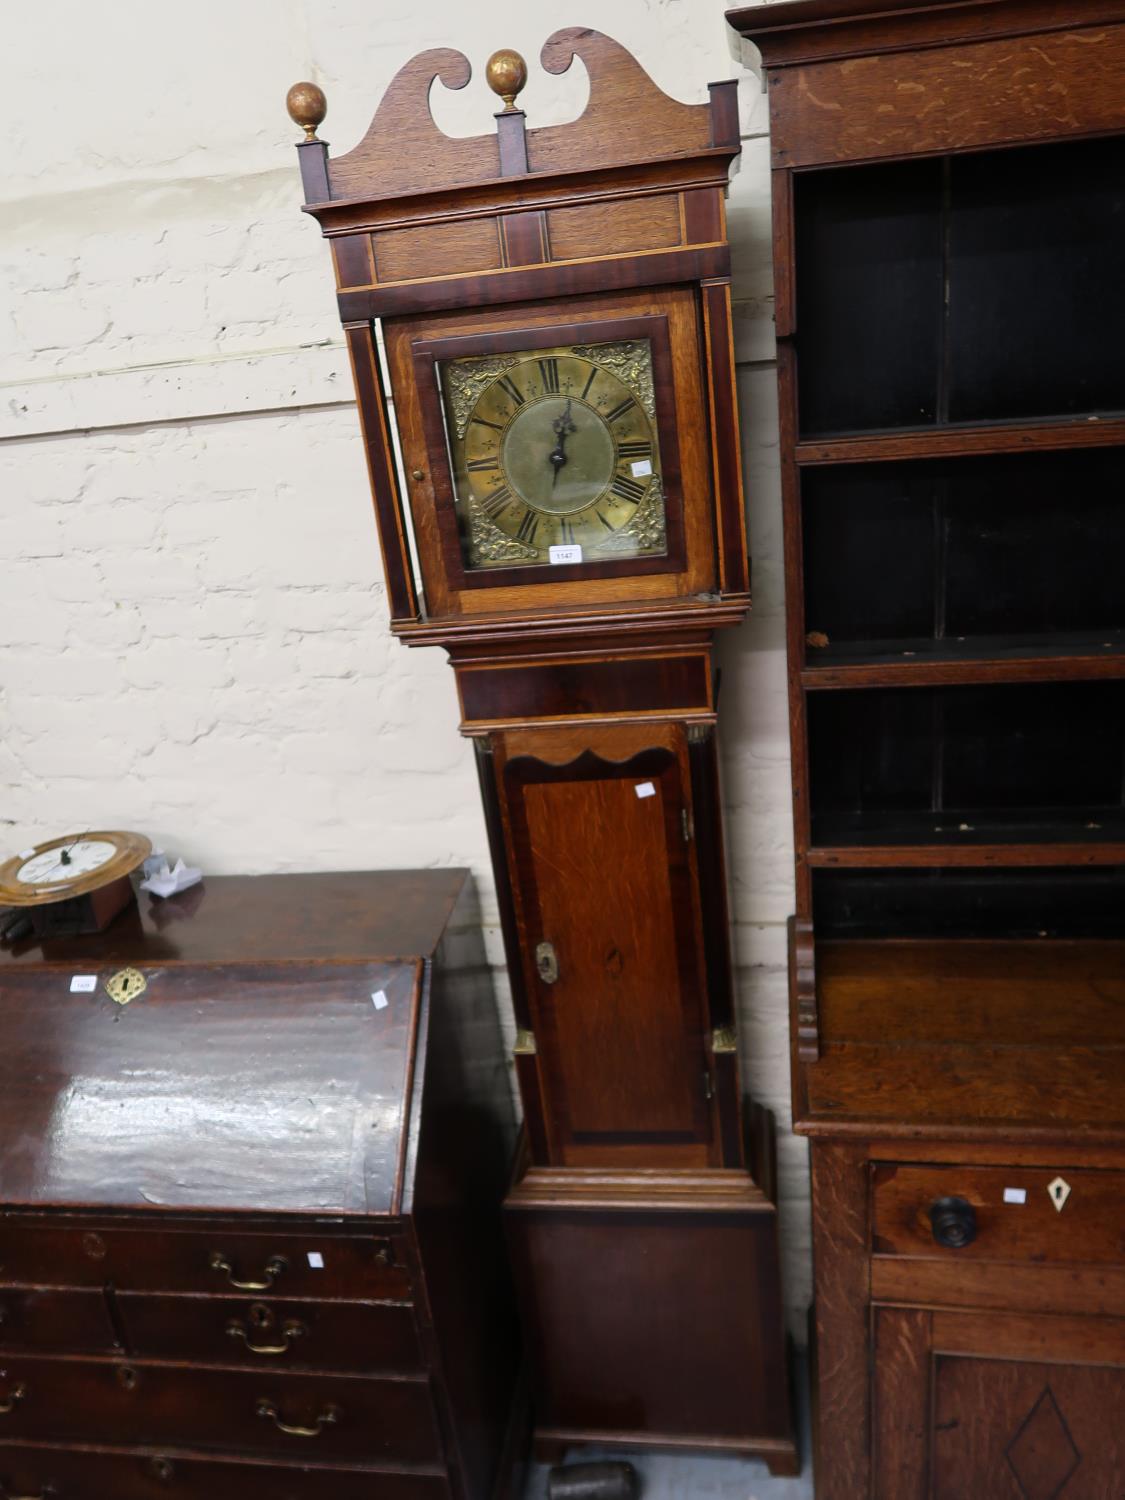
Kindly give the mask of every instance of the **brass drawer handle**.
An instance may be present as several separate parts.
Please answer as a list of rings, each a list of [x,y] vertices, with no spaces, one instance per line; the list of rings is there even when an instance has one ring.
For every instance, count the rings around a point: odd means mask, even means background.
[[[0,1402],[0,1415],[11,1414],[19,1402],[24,1399],[27,1393],[26,1387],[22,1382],[12,1387],[11,1392],[7,1399]]]
[[[278,1276],[286,1270],[288,1264],[284,1257],[277,1255],[271,1257],[266,1263],[263,1270],[264,1281],[243,1281],[235,1278],[231,1263],[220,1251],[216,1251],[211,1255],[210,1267],[225,1274],[230,1285],[236,1289],[258,1291],[269,1290]]]
[[[340,1409],[333,1405],[326,1405],[312,1427],[288,1424],[282,1421],[276,1406],[266,1398],[261,1398],[257,1407],[257,1416],[271,1420],[279,1431],[288,1435],[303,1437],[316,1437],[321,1435],[324,1427],[337,1422]]]
[[[279,1344],[255,1344],[244,1325],[236,1319],[227,1324],[226,1332],[230,1337],[243,1339],[247,1350],[256,1354],[274,1356],[287,1354],[291,1346],[291,1341],[304,1335],[307,1331],[304,1325],[295,1320],[287,1322],[283,1325],[282,1336],[285,1341]]]

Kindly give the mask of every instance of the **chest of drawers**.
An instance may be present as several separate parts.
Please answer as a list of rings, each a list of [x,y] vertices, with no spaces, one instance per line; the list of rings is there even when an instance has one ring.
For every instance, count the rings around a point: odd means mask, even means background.
[[[512,1426],[518,1353],[499,1231],[499,1208],[514,1137],[510,1096],[468,877],[460,871],[214,879],[177,901],[127,914],[104,934],[0,953],[0,1496],[11,1497],[241,1496],[241,1500],[368,1496],[401,1500],[485,1500],[504,1479],[507,1457],[518,1445]],[[145,989],[125,1006],[113,1001],[105,984],[127,966],[142,975]]]

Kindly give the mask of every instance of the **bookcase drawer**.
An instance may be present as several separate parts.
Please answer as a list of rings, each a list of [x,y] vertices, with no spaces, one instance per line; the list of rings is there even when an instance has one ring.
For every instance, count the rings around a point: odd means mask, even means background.
[[[872,1246],[875,1256],[960,1258],[976,1261],[1005,1261],[1042,1266],[1054,1264],[1118,1264],[1125,1255],[1125,1172],[972,1165],[910,1165],[874,1163],[873,1174]]]

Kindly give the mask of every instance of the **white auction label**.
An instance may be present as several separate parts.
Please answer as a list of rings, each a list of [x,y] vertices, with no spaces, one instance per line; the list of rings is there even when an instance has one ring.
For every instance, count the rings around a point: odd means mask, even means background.
[[[90,993],[96,991],[97,975],[73,975],[70,984],[70,993]]]
[[[573,544],[553,545],[548,548],[549,562],[554,565],[582,563],[583,557],[581,545]]]
[[[635,792],[638,799],[642,799],[655,796],[656,792],[655,786],[650,782],[645,782],[635,786]]]
[[[1027,1190],[1023,1188],[1017,1188],[1009,1187],[1004,1189],[1003,1199],[1005,1203],[1016,1204],[1026,1204]]]
[[[322,1253],[317,1251],[307,1252],[307,1258],[309,1267],[313,1269],[324,1269],[324,1259]]]
[[[640,460],[631,463],[631,472],[634,477],[646,477],[651,475],[653,471],[651,460]]]
[[[376,1009],[380,1010],[387,1007],[388,1001],[386,994],[382,989],[372,993],[371,998]]]

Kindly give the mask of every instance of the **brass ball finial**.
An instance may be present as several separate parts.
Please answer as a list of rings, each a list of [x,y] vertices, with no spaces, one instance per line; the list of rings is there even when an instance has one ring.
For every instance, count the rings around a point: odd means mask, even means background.
[[[305,81],[294,84],[289,90],[286,97],[287,110],[293,121],[304,129],[306,142],[317,141],[316,130],[327,114],[327,101],[324,92],[314,83]]]
[[[503,99],[505,113],[516,110],[516,97],[525,86],[528,74],[526,62],[519,53],[511,49],[501,49],[492,54],[486,66],[486,80],[491,90]]]

